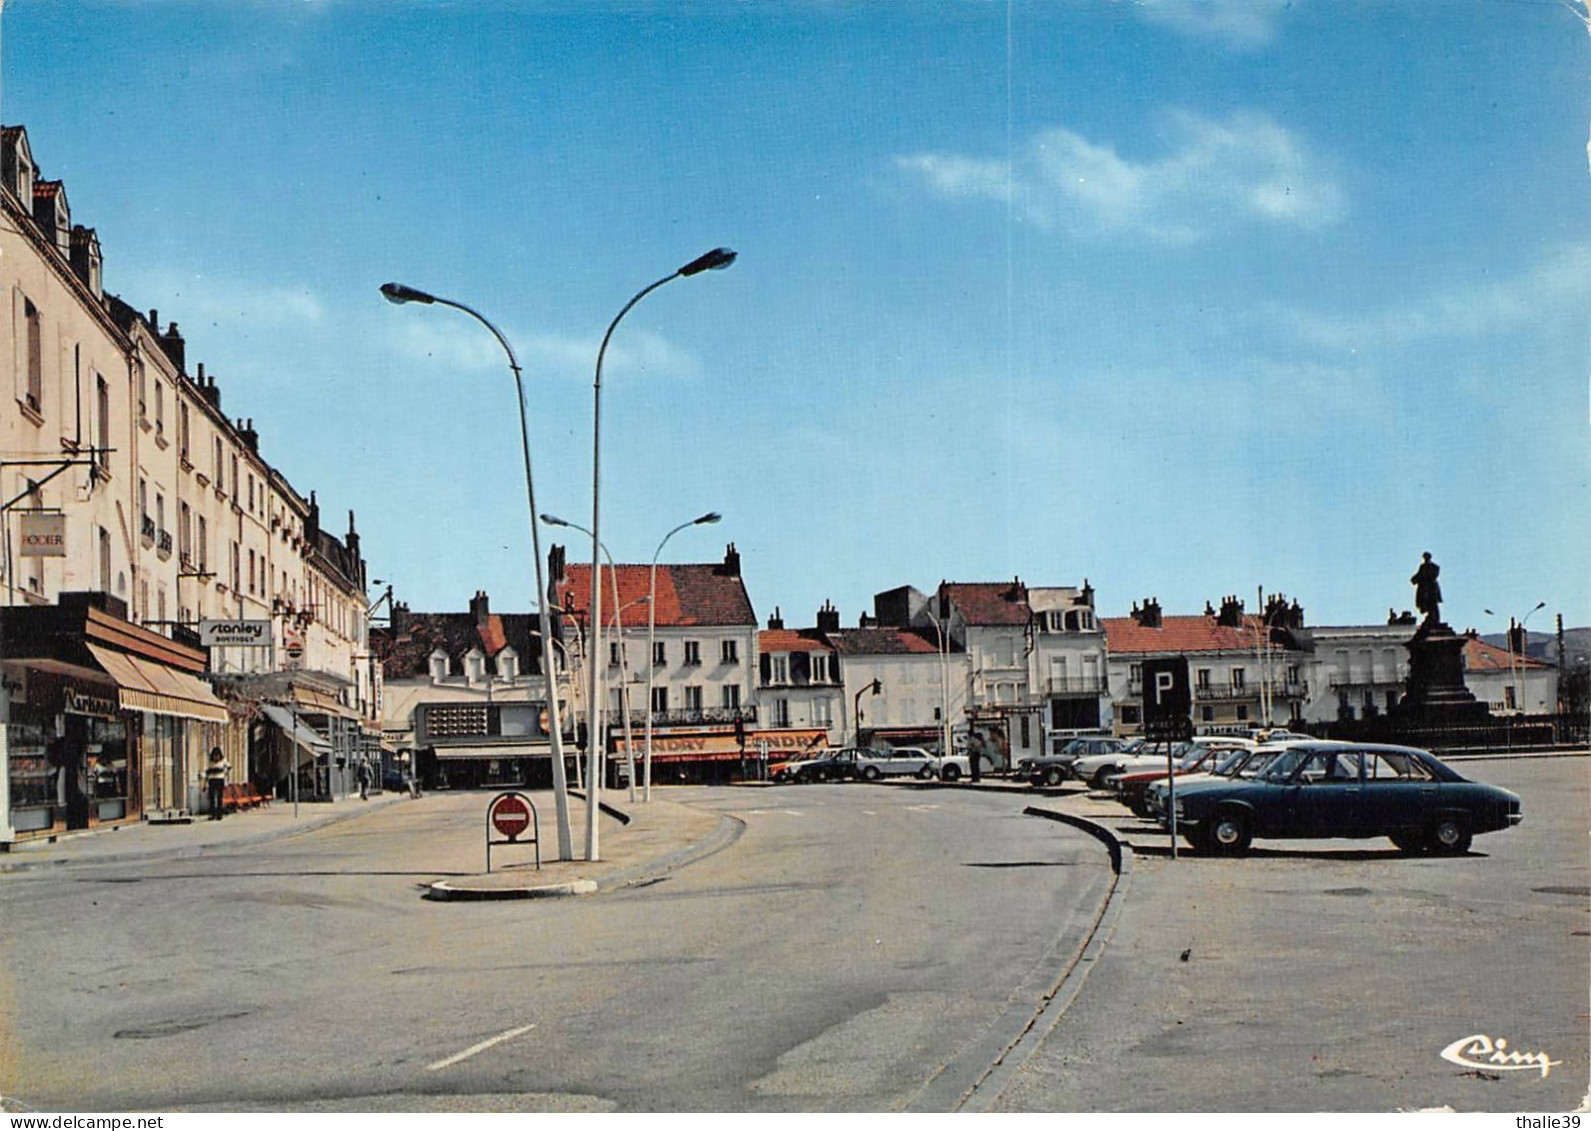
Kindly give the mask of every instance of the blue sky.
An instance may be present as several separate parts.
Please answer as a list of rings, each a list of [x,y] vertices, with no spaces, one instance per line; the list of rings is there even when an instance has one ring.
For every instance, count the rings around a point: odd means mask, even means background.
[[[1364,623],[1413,604],[1408,580],[1425,549],[1443,566],[1445,620],[1487,631],[1545,599],[1530,627],[1588,623],[1587,393],[1591,260],[1587,167],[1587,26],[1557,0],[1397,2],[735,3],[73,2],[11,0],[3,12],[0,117],[26,125],[44,175],[64,179],[75,220],[99,230],[107,288],[182,325],[190,357],[219,377],[228,414],[254,418],[265,456],[333,516],[355,509],[372,571],[418,610],[461,609],[482,588],[500,609],[525,608],[534,589],[511,382],[495,341],[462,314],[382,302],[376,287],[394,279],[472,304],[505,329],[526,367],[540,508],[590,523],[592,365],[606,324],[638,289],[718,244],[741,253],[732,269],[669,283],[619,327],[604,372],[603,539],[621,560],[647,561],[666,530],[710,508],[725,522],[675,537],[669,560],[713,560],[734,540],[756,610],[802,626],[828,598],[851,624],[879,589],[951,579],[1094,585],[1105,616],[1152,595],[1172,614],[1262,587],[1298,598],[1311,623]]]

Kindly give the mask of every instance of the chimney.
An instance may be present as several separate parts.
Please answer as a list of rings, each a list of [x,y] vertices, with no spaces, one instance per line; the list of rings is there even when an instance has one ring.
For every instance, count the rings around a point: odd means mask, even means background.
[[[823,607],[817,612],[816,627],[820,632],[829,633],[838,632],[840,628],[840,616],[837,610],[830,601],[826,600]]]
[[[316,492],[312,490],[309,499],[308,513],[304,522],[304,541],[312,546],[317,545],[320,526],[320,514]]]
[[[739,578],[741,574],[741,568],[740,557],[734,543],[730,543],[726,548],[725,556],[721,565],[715,569],[715,573],[720,576]]]
[[[198,363],[196,384],[200,393],[214,411],[220,412],[220,394],[214,375],[206,376],[204,363]]]
[[[1511,618],[1508,633],[1508,649],[1512,654],[1523,657],[1526,653],[1527,633],[1523,626],[1518,624]]]
[[[1234,628],[1243,628],[1244,606],[1243,600],[1234,595],[1230,595],[1224,598],[1217,619],[1217,623],[1225,627]]]
[[[253,425],[252,418],[248,418],[245,422],[240,420],[238,429],[240,438],[251,453],[258,454],[259,446],[258,434]]]
[[[170,322],[164,335],[157,334],[157,338],[162,349],[179,372],[185,372],[185,342],[179,330],[177,322]]]
[[[97,299],[102,297],[102,254],[95,230],[78,225],[72,228],[70,247],[70,263],[74,272]]]
[[[1139,622],[1142,627],[1149,628],[1163,628],[1162,611],[1157,599],[1153,598],[1146,598],[1139,616]]]
[[[484,625],[488,620],[490,615],[489,606],[489,598],[484,590],[478,590],[470,602],[469,609],[471,615],[477,625]]]
[[[360,539],[355,526],[355,512],[350,508],[346,542],[349,558],[354,561],[358,561],[360,557],[359,551]]]
[[[767,626],[769,630],[782,630],[786,627],[782,618],[780,609],[777,605],[774,612],[769,618]]]
[[[1088,607],[1091,609],[1095,607],[1095,591],[1087,579],[1085,577],[1079,599],[1079,603]]]
[[[390,621],[390,631],[394,641],[410,631],[411,611],[406,602],[397,602],[392,605]]]

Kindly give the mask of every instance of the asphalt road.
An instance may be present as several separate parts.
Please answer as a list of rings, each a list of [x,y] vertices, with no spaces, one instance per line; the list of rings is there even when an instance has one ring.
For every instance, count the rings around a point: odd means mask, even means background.
[[[1461,858],[1403,857],[1385,841],[1260,841],[1247,859],[1168,858],[1162,834],[1110,805],[1063,798],[1058,805],[1097,812],[1139,848],[1116,932],[1063,1021],[1000,1094],[980,1101],[1001,1111],[1389,1111],[1449,1108],[1462,1111],[1545,1112],[1577,1109],[1588,1094],[1588,1001],[1591,997],[1591,868],[1586,847],[1591,820],[1591,759],[1580,757],[1455,762],[1464,775],[1520,793],[1526,821],[1513,829],[1476,837],[1471,853]],[[1469,1068],[1441,1059],[1443,1048],[1475,1034],[1561,1062],[1547,1072]]]
[[[503,903],[433,903],[417,898],[423,885],[454,866],[428,847],[459,822],[479,823],[478,796],[429,798],[266,844],[208,851],[191,859],[67,865],[0,876],[0,1095],[43,1110],[889,1110],[956,1093],[1015,1032],[1005,1033],[1088,931],[1112,878],[1098,842],[1065,826],[1020,815],[1021,799],[988,794],[839,785],[770,790],[671,790],[669,797],[737,816],[746,829],[733,846],[646,886],[589,898]]]

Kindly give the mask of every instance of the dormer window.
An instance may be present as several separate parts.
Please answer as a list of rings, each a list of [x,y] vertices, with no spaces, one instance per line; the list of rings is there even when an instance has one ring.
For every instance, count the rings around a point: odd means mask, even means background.
[[[464,656],[464,666],[467,679],[472,685],[483,681],[485,674],[485,655],[478,649],[473,648]]]
[[[516,652],[510,647],[506,647],[497,655],[497,663],[498,673],[501,679],[506,682],[513,682],[519,678],[520,670],[519,659]]]
[[[431,654],[429,658],[429,669],[430,679],[434,682],[442,682],[447,678],[449,665],[446,653],[439,649]]]

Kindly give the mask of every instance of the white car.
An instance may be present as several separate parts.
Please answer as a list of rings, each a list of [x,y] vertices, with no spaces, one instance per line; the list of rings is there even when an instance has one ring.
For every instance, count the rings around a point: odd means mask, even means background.
[[[868,781],[875,781],[887,776],[912,776],[924,779],[932,778],[936,771],[935,761],[924,749],[911,747],[901,747],[892,749],[858,749],[854,751],[855,776]]]
[[[934,758],[935,772],[941,781],[952,782],[971,775],[970,756],[962,751],[948,756]],[[995,764],[988,754],[982,752],[979,756],[979,775],[992,774],[995,768]]]
[[[1166,764],[1166,747],[1147,744],[1131,757],[1118,752],[1090,756],[1078,759],[1071,767],[1071,773],[1076,779],[1087,782],[1095,789],[1106,789],[1110,777],[1126,772],[1163,768]],[[1181,761],[1195,746],[1214,745],[1236,749],[1251,749],[1257,745],[1252,740],[1219,735],[1197,737],[1188,742],[1173,744],[1171,749],[1172,761]]]

